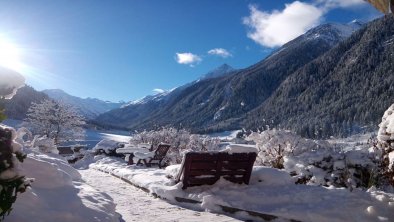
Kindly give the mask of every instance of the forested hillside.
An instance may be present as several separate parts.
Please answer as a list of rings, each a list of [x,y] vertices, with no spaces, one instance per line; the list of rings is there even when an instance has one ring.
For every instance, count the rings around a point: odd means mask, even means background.
[[[280,86],[271,97],[258,108],[247,115],[242,125],[252,129],[267,125],[295,130],[303,136],[312,137],[345,136],[358,131],[364,126],[376,127],[385,109],[394,102],[394,19],[393,14],[373,22],[328,52],[289,76]]]

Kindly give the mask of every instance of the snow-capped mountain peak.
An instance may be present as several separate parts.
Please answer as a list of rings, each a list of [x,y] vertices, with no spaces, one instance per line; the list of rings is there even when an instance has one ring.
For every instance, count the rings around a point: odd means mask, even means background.
[[[303,35],[307,40],[321,38],[329,42],[337,43],[339,38],[340,39],[345,39],[351,35],[354,32],[361,28],[364,24],[361,22],[357,20],[356,20],[346,24],[334,23],[332,23],[324,24],[310,30],[306,33]]]

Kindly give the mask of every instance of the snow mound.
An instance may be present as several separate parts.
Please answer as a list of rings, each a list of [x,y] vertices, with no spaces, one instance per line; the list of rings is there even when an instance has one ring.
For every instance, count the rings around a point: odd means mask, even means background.
[[[119,217],[115,210],[115,205],[110,197],[85,184],[80,181],[81,175],[63,159],[59,156],[54,154],[44,154],[37,152],[31,152],[25,160],[23,164],[23,173],[29,177],[36,178],[31,187],[24,193],[19,195],[13,207],[12,213],[6,217],[6,221],[20,222],[25,221],[55,221],[59,222],[78,221],[100,221],[119,222]]]
[[[227,147],[220,152],[226,152],[230,154],[235,153],[258,153],[258,151],[255,145],[237,144],[230,144],[226,146]]]
[[[106,153],[108,154],[115,150],[118,146],[118,144],[119,142],[113,140],[103,139],[105,140],[101,140],[96,146],[92,148],[93,151],[97,151],[102,150]]]
[[[290,185],[295,183],[295,179],[290,176],[286,171],[262,166],[254,166],[253,169],[250,181],[250,184],[253,185],[259,183],[261,183],[265,185],[273,185],[277,186],[284,185]]]

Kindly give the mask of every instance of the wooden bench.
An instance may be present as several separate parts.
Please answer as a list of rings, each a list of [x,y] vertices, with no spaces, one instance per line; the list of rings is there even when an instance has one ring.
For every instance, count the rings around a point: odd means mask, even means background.
[[[249,182],[253,166],[255,160],[257,155],[256,153],[235,153],[231,154],[224,152],[205,153],[199,152],[190,152],[185,154],[180,171],[176,179],[176,183],[182,180],[183,184],[182,190],[192,186],[207,185],[211,185],[213,184],[222,177],[225,179],[235,183],[245,184],[249,184]]]
[[[149,167],[154,164],[156,164],[161,168],[163,167],[162,162],[168,151],[170,147],[170,145],[168,144],[161,144],[163,143],[159,144],[157,149],[156,150],[149,153],[142,153],[139,155],[138,153],[140,152],[136,152],[134,153],[135,159],[138,159],[136,165],[138,165],[142,164],[142,161],[145,165],[145,166]],[[145,156],[152,156],[148,158],[145,157]],[[147,162],[146,158],[147,159],[149,160]]]

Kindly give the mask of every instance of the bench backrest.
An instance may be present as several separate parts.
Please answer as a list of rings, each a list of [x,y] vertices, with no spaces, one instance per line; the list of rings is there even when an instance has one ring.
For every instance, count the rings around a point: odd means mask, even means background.
[[[166,144],[159,144],[157,150],[156,148],[155,154],[153,158],[150,160],[162,160],[166,155],[170,147],[170,145]]]
[[[212,185],[221,177],[225,178],[225,179],[235,183],[242,183],[249,184],[249,182],[253,166],[255,160],[257,155],[256,153],[237,153],[231,154],[223,152],[208,153],[194,152],[190,152],[184,155],[181,171],[176,179],[178,183],[182,178],[183,184],[182,190],[191,186],[208,185]]]

